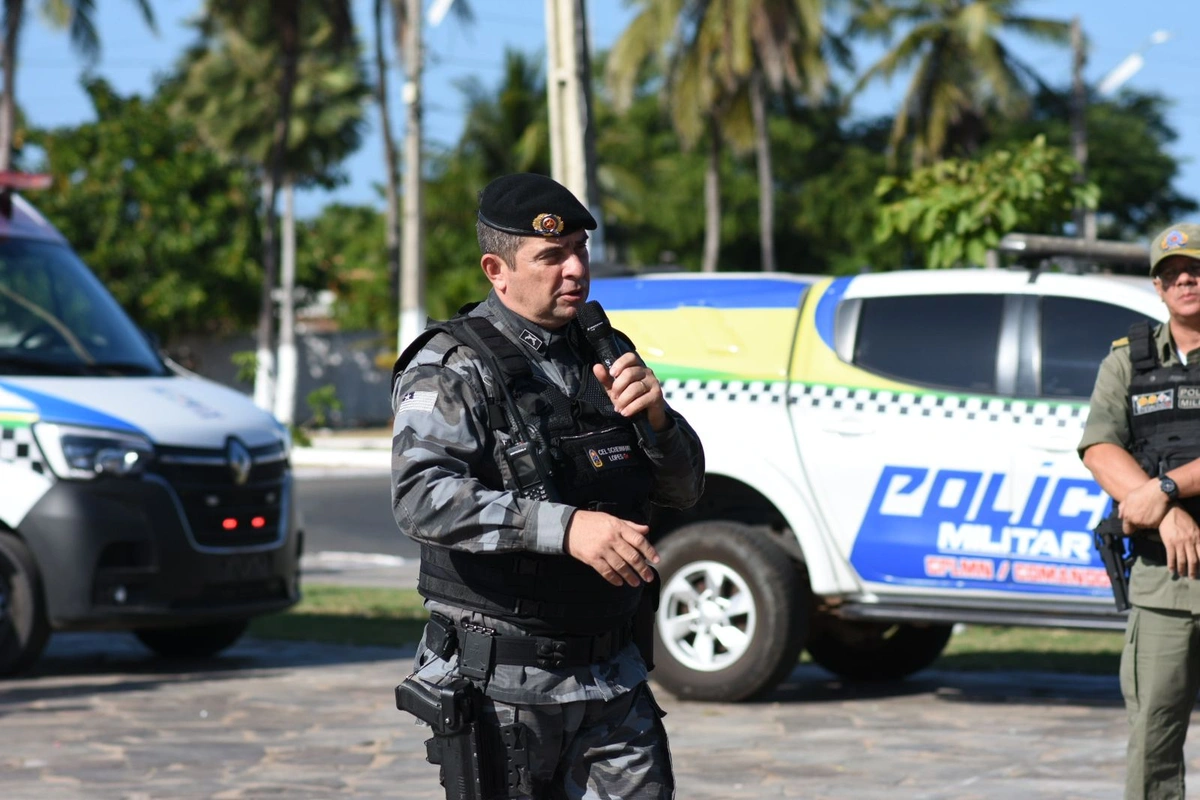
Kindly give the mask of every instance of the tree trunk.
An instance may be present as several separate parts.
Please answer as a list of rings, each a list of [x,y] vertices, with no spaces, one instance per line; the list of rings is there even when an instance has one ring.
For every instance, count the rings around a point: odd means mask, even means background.
[[[406,108],[403,185],[401,281],[401,308],[397,343],[400,350],[416,338],[426,325],[424,282],[425,278],[423,230],[422,119],[423,112],[421,90],[423,62],[421,28],[422,0],[405,0],[404,27],[396,30],[401,39],[396,50],[403,54],[405,81],[403,95]]]
[[[5,24],[2,59],[3,76],[3,95],[0,99],[0,172],[11,169],[13,144],[15,129],[15,74],[17,58],[17,48],[24,7],[24,0],[4,0]]]
[[[264,253],[263,257],[264,269],[262,293],[256,338],[256,363],[253,401],[261,409],[272,411],[274,405],[276,373],[274,339],[274,307],[272,297],[275,283],[273,264],[274,258],[266,253],[273,253],[275,237],[267,234],[267,226],[274,227],[274,213],[269,213],[264,221],[263,242]],[[274,206],[276,191],[268,174],[262,188],[262,201],[265,208]]]
[[[290,175],[284,179],[283,193],[284,212],[282,222],[282,245],[278,364],[276,392],[274,406],[276,418],[282,423],[289,426],[295,422],[295,412],[298,377],[298,360],[295,336],[295,288],[296,266],[296,241],[293,180]]]
[[[766,99],[762,76],[756,73],[751,80],[750,93],[751,107],[755,132],[755,143],[759,189],[759,213],[761,260],[761,268],[763,272],[776,272],[776,265],[773,233],[774,227],[774,197],[773,172],[768,122],[766,110]]]
[[[375,0],[374,7],[375,37],[375,58],[377,78],[376,93],[380,116],[385,159],[386,181],[385,193],[386,201],[386,221],[385,240],[388,286],[393,309],[399,314],[400,302],[399,282],[400,274],[399,168],[397,152],[390,119],[387,75],[388,71],[384,49],[383,26],[383,5],[386,0]],[[393,18],[393,25],[399,26],[400,21]]]
[[[263,289],[257,329],[257,350],[260,358],[256,372],[255,403],[265,410],[273,410],[273,366],[269,355],[266,363],[262,360],[263,354],[271,354],[274,349],[273,300],[271,295],[278,279],[278,259],[275,230],[277,220],[276,199],[283,176],[284,159],[290,127],[293,93],[296,80],[299,40],[299,8],[290,0],[272,0],[272,15],[278,30],[283,62],[279,86],[279,115],[276,121],[268,166],[265,217],[263,233]]]
[[[705,175],[704,191],[705,213],[705,229],[702,272],[713,272],[717,270],[720,241],[721,212],[720,203],[720,177],[719,173],[721,152],[721,141],[715,120],[710,118],[708,123],[709,131],[709,150]]]

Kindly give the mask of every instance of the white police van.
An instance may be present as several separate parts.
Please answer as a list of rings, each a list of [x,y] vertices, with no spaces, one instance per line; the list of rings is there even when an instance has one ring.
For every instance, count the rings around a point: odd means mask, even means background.
[[[895,679],[930,665],[945,647],[955,622],[1111,629],[1122,625],[1091,532],[1111,504],[1075,453],[1100,360],[1136,320],[1166,318],[1149,279],[993,269],[881,273],[831,279],[778,274],[657,275],[594,280],[592,292],[663,381],[668,401],[693,424],[705,445],[708,473],[706,493],[696,510],[659,516],[652,527],[663,558],[655,678],[680,697],[733,700],[761,695],[789,673],[805,647],[817,663],[850,679]]]
[[[292,513],[288,431],[239,393],[167,364],[55,229],[11,188],[13,176],[0,198],[0,676],[16,673],[35,662],[52,630],[132,630],[149,648],[165,656],[207,656],[236,642],[252,616],[284,609],[298,600],[298,562],[301,544]]]

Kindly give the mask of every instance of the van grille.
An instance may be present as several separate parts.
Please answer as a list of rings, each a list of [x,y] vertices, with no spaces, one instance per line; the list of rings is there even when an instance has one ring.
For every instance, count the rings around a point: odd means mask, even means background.
[[[247,449],[252,460],[245,482],[238,484],[226,450],[160,447],[150,471],[167,481],[177,494],[196,544],[203,548],[246,548],[273,544],[281,539],[281,517],[287,511],[283,507],[284,486],[290,467],[280,443]]]

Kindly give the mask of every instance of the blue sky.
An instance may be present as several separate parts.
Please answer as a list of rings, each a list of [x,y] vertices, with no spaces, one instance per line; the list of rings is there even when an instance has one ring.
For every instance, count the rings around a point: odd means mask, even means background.
[[[1145,66],[1125,84],[1136,89],[1157,91],[1175,102],[1168,119],[1180,135],[1171,152],[1185,162],[1176,186],[1185,193],[1200,198],[1200,60],[1197,56],[1200,4],[1193,0],[1029,0],[1021,7],[1025,14],[1064,19],[1080,15],[1091,46],[1085,77],[1094,84],[1131,53],[1146,45],[1155,30],[1170,30],[1172,38],[1145,51]],[[460,131],[463,100],[454,83],[473,76],[489,87],[498,81],[505,47],[542,52],[544,37],[544,0],[472,0],[477,22],[464,27],[451,16],[426,34],[427,63],[425,81],[426,139],[450,144]],[[193,37],[185,22],[202,8],[201,0],[152,0],[161,33],[155,38],[139,20],[133,0],[108,0],[100,4],[99,27],[104,53],[95,70],[123,93],[149,93],[155,74],[168,69]],[[27,27],[21,44],[17,97],[32,123],[45,126],[78,124],[91,118],[91,107],[78,84],[84,64],[69,48],[66,35],[49,29],[35,16]],[[346,163],[351,182],[332,193],[313,192],[297,198],[299,214],[309,217],[330,201],[380,204],[373,185],[381,180],[382,147],[372,110],[371,128],[361,150]],[[1071,58],[1069,51],[1011,40],[1012,49],[1052,83],[1064,85],[1070,80]],[[615,40],[631,16],[622,0],[589,0],[588,10],[595,49],[606,48]],[[890,113],[907,82],[898,79],[893,85],[880,84],[865,92],[855,107],[858,114]],[[355,21],[364,32],[369,32],[371,0],[354,0]],[[879,51],[875,47],[858,53],[861,67],[870,63]],[[403,119],[398,103],[393,119]]]

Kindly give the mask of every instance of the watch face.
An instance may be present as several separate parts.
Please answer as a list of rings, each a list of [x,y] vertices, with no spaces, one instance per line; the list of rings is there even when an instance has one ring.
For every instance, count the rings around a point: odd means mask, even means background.
[[[1163,492],[1173,499],[1174,499],[1177,494],[1178,490],[1176,483],[1170,477],[1162,477],[1160,480],[1160,486]]]

